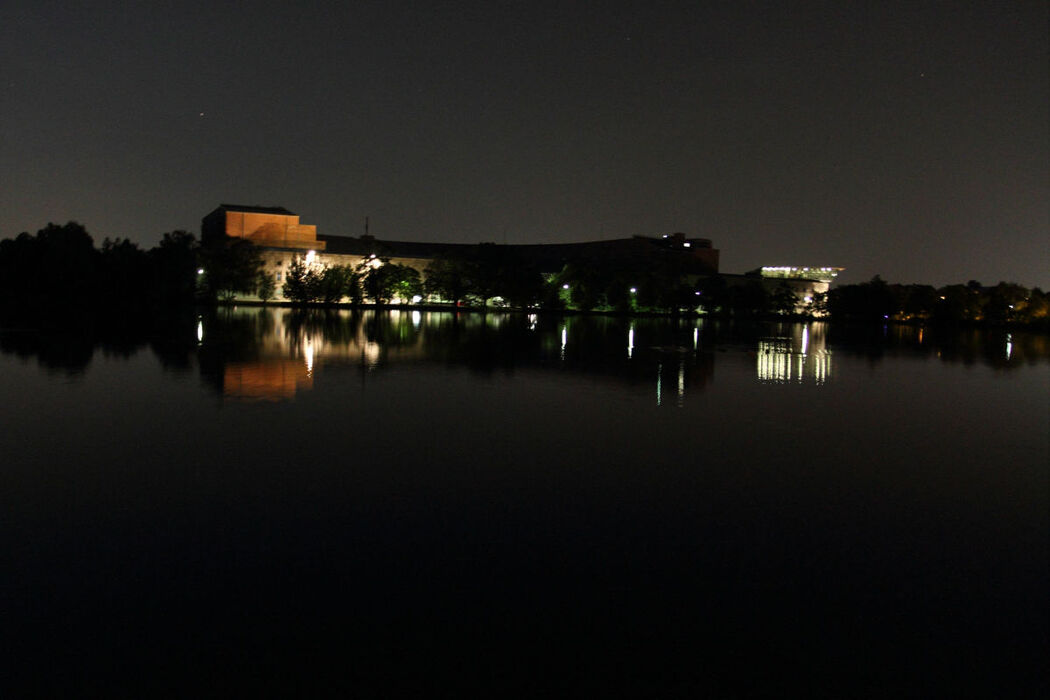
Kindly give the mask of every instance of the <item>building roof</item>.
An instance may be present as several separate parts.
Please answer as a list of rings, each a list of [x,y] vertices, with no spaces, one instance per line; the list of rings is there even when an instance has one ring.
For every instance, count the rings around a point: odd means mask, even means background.
[[[257,213],[281,215],[295,215],[295,213],[283,207],[278,207],[254,205],[245,205],[227,204],[223,203],[215,211],[228,211],[250,213]]]
[[[491,255],[506,255],[528,261],[546,271],[557,271],[570,262],[583,263],[593,259],[628,258],[681,250],[687,241],[683,238],[656,238],[637,236],[631,238],[560,244],[509,244],[481,243],[477,244],[416,242],[381,240],[370,236],[352,237],[318,234],[317,239],[326,243],[325,253],[368,256],[373,254],[380,257],[426,259],[446,257],[473,258],[485,258]],[[690,239],[693,246],[692,255],[702,255],[701,250],[710,249],[710,241],[703,239]]]

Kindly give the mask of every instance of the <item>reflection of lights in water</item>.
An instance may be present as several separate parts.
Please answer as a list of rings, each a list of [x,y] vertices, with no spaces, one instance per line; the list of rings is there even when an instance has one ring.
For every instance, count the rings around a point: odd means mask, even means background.
[[[762,381],[781,383],[794,382],[802,383],[805,379],[811,379],[818,385],[826,382],[831,377],[831,353],[819,347],[807,353],[794,352],[788,339],[784,339],[759,341],[756,362],[756,371],[758,378]]]
[[[662,402],[662,365],[658,364],[657,378],[656,389],[656,402],[659,407]]]
[[[421,324],[421,314],[418,310],[412,311],[412,321],[414,328],[418,329]]]
[[[923,344],[923,338],[924,332],[923,334],[924,329],[920,327],[918,333],[918,340],[919,344]]]
[[[681,407],[684,399],[685,381],[685,370],[684,361],[679,363],[678,380],[678,406]]]
[[[565,351],[567,343],[567,327],[563,326],[561,334],[561,358],[564,359],[565,355]]]
[[[528,314],[527,319],[529,322],[529,330],[535,330],[537,323],[537,314]]]
[[[197,338],[198,342],[202,342],[203,338],[203,322],[199,320],[197,328]]]
[[[632,358],[634,346],[634,329],[633,323],[629,329],[628,338],[628,359]]]
[[[698,349],[699,329],[698,327],[695,327],[693,333],[693,349],[696,350]]]
[[[763,380],[782,382],[787,381],[790,375],[790,368],[787,361],[790,353],[777,343],[769,341],[760,341],[758,346],[757,369],[758,377]]]
[[[1006,336],[1006,359],[1009,360],[1011,359],[1012,349],[1012,336],[1009,332]]]
[[[814,377],[817,384],[823,384],[830,378],[831,370],[831,359],[829,354],[822,354],[816,358],[814,366]]]
[[[367,341],[362,348],[362,355],[367,365],[372,368],[378,365],[380,354],[380,345],[373,341]]]
[[[803,356],[807,353],[808,343],[808,326],[804,326],[802,332],[801,353]]]
[[[304,356],[307,372],[311,376],[314,362],[314,347],[310,338],[307,338],[304,345]]]

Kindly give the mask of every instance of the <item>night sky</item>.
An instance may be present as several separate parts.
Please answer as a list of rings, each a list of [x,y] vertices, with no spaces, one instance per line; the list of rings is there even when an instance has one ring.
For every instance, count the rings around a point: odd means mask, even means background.
[[[615,2],[183,2],[67,2],[4,0],[0,16],[0,238],[75,218],[96,237],[127,237],[148,248],[170,229],[199,230],[200,218],[221,202],[286,206],[325,234],[360,235],[366,215],[376,237],[402,240],[511,243],[565,242],[677,231],[710,238],[722,252],[722,271],[741,272],[762,265],[834,265],[847,267],[843,281],[863,281],[878,273],[890,281],[934,283],[1007,280],[1050,288],[1050,151],[1047,6],[1046,2]]]

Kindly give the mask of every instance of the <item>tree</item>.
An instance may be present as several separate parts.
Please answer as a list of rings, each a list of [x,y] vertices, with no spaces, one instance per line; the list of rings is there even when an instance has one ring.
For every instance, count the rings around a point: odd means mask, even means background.
[[[415,297],[422,295],[423,289],[423,285],[421,277],[417,269],[404,265],[396,265],[395,276],[395,280],[392,285],[393,289],[393,295],[401,299],[405,302],[412,302]]]
[[[149,252],[154,278],[155,291],[154,296],[161,305],[188,304],[193,302],[196,295],[198,272],[198,245],[194,236],[186,231],[175,231],[164,234],[159,244]]]
[[[276,283],[272,275],[263,270],[258,273],[258,279],[256,287],[256,294],[263,303],[267,302],[273,297],[276,290]]]
[[[71,220],[62,226],[50,222],[34,236],[24,232],[12,241],[7,239],[0,244],[0,305],[23,311],[32,308],[77,305],[83,305],[95,300],[101,280],[99,253],[94,247],[92,238],[83,226]]]
[[[697,283],[698,293],[694,295],[705,312],[710,313],[718,312],[725,305],[727,296],[727,283],[724,277],[716,274],[700,278]]]
[[[472,281],[476,276],[476,265],[464,260],[457,258],[446,257],[433,259],[424,270],[424,279],[423,286],[426,293],[457,304],[471,292]]]
[[[781,283],[769,297],[770,309],[777,314],[786,315],[794,313],[796,307],[800,299],[787,284]]]
[[[152,281],[148,255],[130,240],[105,238],[99,256],[99,296],[102,301],[111,303],[143,305],[149,302],[148,291]]]
[[[212,298],[219,298],[229,302],[238,293],[250,294],[254,292],[258,281],[258,274],[263,265],[259,251],[250,241],[238,238],[215,239],[201,247],[201,264],[204,271],[204,288],[207,295]]]
[[[293,302],[302,304],[315,301],[319,298],[321,285],[320,276],[311,266],[307,266],[301,258],[296,257],[288,268],[282,290],[285,297]]]
[[[1030,296],[1027,289],[1016,283],[999,282],[997,286],[991,289],[987,296],[986,315],[988,319],[996,321],[1005,321],[1012,320],[1016,309],[1023,306]]]
[[[357,297],[356,289],[358,282],[357,274],[348,266],[336,265],[323,268],[318,281],[318,294],[325,303],[337,303],[345,296]]]
[[[734,315],[754,315],[764,313],[769,307],[769,295],[759,280],[751,279],[744,284],[729,287],[726,291],[726,304],[732,311]]]
[[[375,259],[364,260],[358,267],[358,274],[362,275],[362,285],[366,296],[372,297],[376,304],[388,303],[395,296],[410,299],[423,291],[423,286],[420,280],[418,271],[409,266],[391,262],[384,258]]]

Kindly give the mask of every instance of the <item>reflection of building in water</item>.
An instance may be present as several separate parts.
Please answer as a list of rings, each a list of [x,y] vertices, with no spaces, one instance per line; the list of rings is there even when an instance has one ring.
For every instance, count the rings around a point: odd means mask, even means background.
[[[223,365],[217,375],[223,395],[228,398],[277,400],[293,398],[297,391],[312,389],[315,372],[322,365],[355,365],[367,370],[374,370],[381,361],[414,361],[422,358],[422,337],[419,312],[389,311],[386,319],[401,331],[412,329],[411,337],[405,338],[405,332],[398,332],[398,342],[380,343],[368,336],[370,330],[378,332],[368,321],[337,324],[338,328],[347,331],[331,335],[310,322],[310,317],[289,310],[250,309],[233,311],[225,322],[260,322],[251,332],[255,353],[251,359],[224,358]],[[365,318],[376,318],[372,312]]]
[[[681,406],[688,391],[702,391],[713,375],[714,354],[700,352],[699,326],[678,329],[674,344],[656,343],[651,324],[633,319],[627,325],[613,318],[565,319],[541,328],[539,316],[453,314],[448,312],[401,311],[316,313],[279,309],[233,309],[216,318],[203,321],[202,373],[227,399],[293,399],[299,391],[314,388],[315,380],[328,369],[354,367],[363,378],[384,366],[421,363],[460,364],[486,372],[494,370],[537,369],[587,375],[640,385],[649,384],[655,367],[659,403]],[[619,342],[626,342],[627,352],[622,351]]]
[[[757,377],[762,381],[780,383],[812,381],[817,384],[823,384],[831,378],[831,351],[826,349],[826,330],[823,323],[794,325],[794,331],[791,336],[777,337],[760,340],[758,344],[756,364]]]
[[[223,369],[223,395],[231,398],[275,400],[293,398],[298,390],[310,390],[314,384],[310,370],[302,362],[292,359],[273,359],[265,361],[228,363]]]

